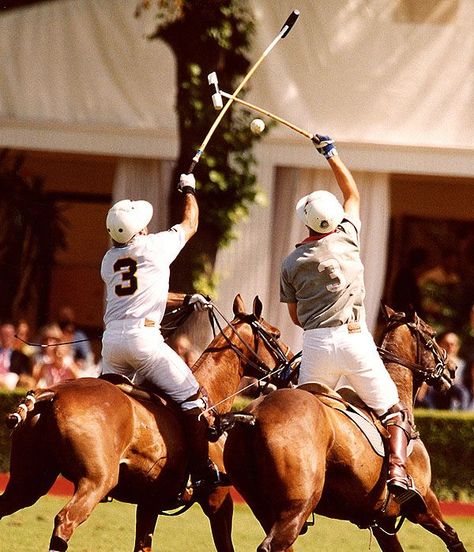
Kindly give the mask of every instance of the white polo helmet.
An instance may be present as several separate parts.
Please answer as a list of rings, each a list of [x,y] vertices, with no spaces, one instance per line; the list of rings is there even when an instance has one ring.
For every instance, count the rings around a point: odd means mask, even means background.
[[[153,215],[153,207],[148,201],[142,200],[134,201],[126,199],[117,202],[109,209],[106,219],[106,225],[108,233],[113,240],[118,243],[124,244],[131,240],[133,236],[145,228],[150,221]]]
[[[316,232],[325,234],[334,231],[343,219],[344,211],[342,206],[336,197],[330,192],[322,190],[312,192],[308,195],[301,198],[296,205],[297,216],[302,220],[304,224]]]

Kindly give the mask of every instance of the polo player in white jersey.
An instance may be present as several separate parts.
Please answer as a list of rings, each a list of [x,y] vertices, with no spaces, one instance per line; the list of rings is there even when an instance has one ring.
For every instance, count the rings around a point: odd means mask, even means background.
[[[361,224],[359,216],[360,200],[357,186],[351,174],[338,155],[333,141],[327,136],[314,135],[313,141],[316,148],[328,161],[344,199],[343,207],[334,195],[326,191],[315,191],[299,200],[296,207],[297,215],[309,229],[309,236],[284,259],[281,269],[280,286],[280,301],[286,303],[292,321],[304,329],[302,357],[298,385],[316,381],[336,390],[340,378],[345,377],[361,398],[380,418],[389,433],[389,465],[388,488],[399,502],[410,502],[413,507],[422,500],[406,473],[407,445],[414,431],[405,406],[399,400],[397,388],[385,368],[372,337],[366,325],[364,303],[364,269],[360,258],[359,239]]]
[[[204,416],[198,417],[206,406],[198,383],[190,369],[179,355],[164,342],[160,327],[166,308],[190,304],[199,311],[211,305],[206,298],[199,294],[188,295],[169,292],[170,266],[188,240],[197,232],[199,211],[195,193],[195,180],[192,174],[182,174],[177,188],[184,194],[184,209],[182,221],[167,231],[149,235],[147,228],[153,214],[153,206],[145,200],[132,201],[127,199],[115,203],[107,214],[106,226],[113,245],[104,256],[101,267],[101,275],[106,287],[105,329],[102,341],[102,374],[112,373],[124,375],[139,383],[147,379],[174,400],[184,412],[184,428],[190,452],[190,471],[194,487],[204,489],[219,483],[219,475],[208,456],[207,423]]]

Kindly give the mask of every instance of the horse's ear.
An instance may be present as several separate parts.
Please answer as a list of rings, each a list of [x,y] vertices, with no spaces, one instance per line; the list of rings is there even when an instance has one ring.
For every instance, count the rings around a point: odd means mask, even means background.
[[[242,298],[240,294],[237,294],[234,300],[233,307],[234,316],[235,315],[244,314],[245,312],[245,307]]]
[[[385,319],[388,320],[396,313],[391,307],[382,303],[381,306],[382,313]]]
[[[254,299],[253,306],[253,313],[257,319],[260,319],[262,313],[263,307],[263,305],[261,301],[257,295]]]
[[[416,312],[413,306],[413,305],[410,304],[406,310],[406,316],[407,320],[409,320],[413,322],[416,322],[417,316]]]

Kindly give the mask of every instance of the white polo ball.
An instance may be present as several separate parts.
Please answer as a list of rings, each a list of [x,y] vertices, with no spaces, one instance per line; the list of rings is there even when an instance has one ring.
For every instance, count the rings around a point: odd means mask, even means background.
[[[265,128],[265,124],[263,120],[258,118],[251,120],[250,128],[253,134],[257,135],[261,133]]]

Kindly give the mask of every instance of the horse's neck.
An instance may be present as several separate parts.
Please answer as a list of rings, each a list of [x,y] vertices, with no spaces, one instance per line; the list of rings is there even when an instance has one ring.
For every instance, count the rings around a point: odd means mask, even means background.
[[[400,401],[411,411],[413,410],[414,397],[413,378],[410,370],[400,365],[391,363],[387,365],[387,369],[397,388]]]
[[[208,347],[197,361],[193,368],[194,374],[201,386],[204,387],[211,401],[214,405],[223,401],[237,391],[242,375],[241,363],[239,358],[234,351],[227,347],[223,347],[220,351],[213,347]],[[219,406],[219,412],[225,412],[231,409],[233,398]]]
[[[412,371],[408,368],[395,362],[388,362],[386,365],[388,371],[397,388],[400,401],[412,412],[414,401],[414,380]],[[392,335],[387,337],[382,346],[399,358],[413,362],[415,361],[412,351],[408,348],[403,335],[397,328]]]

